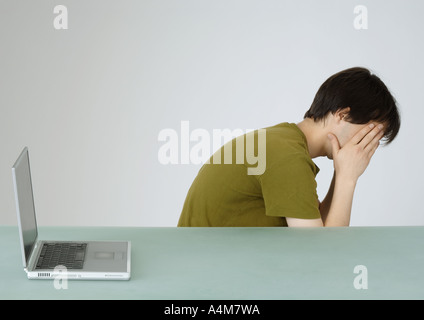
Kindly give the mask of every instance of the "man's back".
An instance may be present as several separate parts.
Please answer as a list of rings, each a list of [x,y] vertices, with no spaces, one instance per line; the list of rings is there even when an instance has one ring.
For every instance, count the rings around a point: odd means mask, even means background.
[[[178,226],[185,227],[190,226],[194,227],[247,226],[257,227],[262,226],[288,226],[284,217],[291,217],[303,219],[315,219],[320,217],[315,177],[319,170],[310,157],[305,136],[296,124],[283,123],[275,126],[266,128],[266,169],[261,175],[249,175],[247,169],[250,165],[244,161],[243,165],[236,162],[237,141],[241,138],[231,140],[232,164],[212,163],[212,157],[209,163],[203,165],[188,192],[179,221]],[[225,146],[222,146],[221,153],[225,153]]]

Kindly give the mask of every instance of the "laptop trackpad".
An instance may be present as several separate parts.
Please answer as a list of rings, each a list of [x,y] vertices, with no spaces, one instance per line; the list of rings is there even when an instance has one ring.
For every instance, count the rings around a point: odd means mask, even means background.
[[[122,260],[124,257],[124,253],[122,252],[95,252],[94,257],[95,259],[106,260]]]

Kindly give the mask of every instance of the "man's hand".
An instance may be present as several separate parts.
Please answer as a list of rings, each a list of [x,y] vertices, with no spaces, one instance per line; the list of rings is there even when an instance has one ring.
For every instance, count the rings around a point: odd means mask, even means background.
[[[333,158],[334,168],[338,177],[355,182],[362,174],[368,166],[371,159],[379,145],[379,140],[384,136],[383,125],[374,126],[374,124],[370,124],[357,133],[346,145],[341,148],[337,139],[331,132],[328,136],[332,144]]]
[[[349,226],[353,198],[354,192],[358,178],[365,170],[379,145],[379,140],[383,137],[384,133],[383,126],[376,126],[373,124],[364,128],[360,131],[345,145],[341,148],[337,138],[333,135],[329,133],[329,139],[331,140],[335,172],[329,192],[330,196],[327,196],[323,203],[325,207],[321,208],[321,219],[309,219],[311,220],[290,218],[286,217],[287,224],[291,227],[318,226],[332,227]]]

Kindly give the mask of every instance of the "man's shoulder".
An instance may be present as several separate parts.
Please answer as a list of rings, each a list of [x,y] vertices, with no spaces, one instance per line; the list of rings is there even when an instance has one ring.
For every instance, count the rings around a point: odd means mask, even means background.
[[[266,131],[266,146],[267,158],[271,159],[276,158],[285,158],[288,156],[290,157],[294,155],[300,156],[300,155],[304,156],[308,152],[306,139],[301,131],[296,124],[292,123],[283,123],[270,127],[264,128]]]
[[[262,128],[266,130],[267,138],[270,142],[289,143],[287,144],[294,143],[300,143],[302,146],[306,144],[306,138],[303,133],[298,126],[294,123],[289,123],[285,122],[276,125],[264,128]]]
[[[298,170],[311,169],[315,175],[318,173],[319,169],[315,164],[310,157],[307,144],[306,138],[301,130],[293,123],[281,123],[277,125],[265,128],[266,130],[266,167],[269,174],[276,169],[280,171],[282,165],[285,169],[293,168],[293,170]]]

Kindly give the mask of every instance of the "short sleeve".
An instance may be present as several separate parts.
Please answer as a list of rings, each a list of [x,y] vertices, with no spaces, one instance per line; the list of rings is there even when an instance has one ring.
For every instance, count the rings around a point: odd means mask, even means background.
[[[321,217],[320,215],[318,197],[316,189],[317,185],[315,179],[319,169],[311,159],[302,154],[294,155],[273,163],[271,167],[267,167],[263,175],[258,178],[260,182],[265,205],[266,215],[276,217],[289,217],[303,219],[316,219]]]

